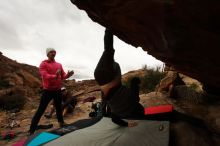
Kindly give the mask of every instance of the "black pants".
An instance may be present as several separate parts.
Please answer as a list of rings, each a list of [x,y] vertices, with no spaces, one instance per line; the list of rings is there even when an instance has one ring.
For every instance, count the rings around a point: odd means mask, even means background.
[[[121,75],[121,70],[119,65],[114,59],[114,55],[115,51],[113,47],[113,37],[112,33],[108,30],[105,31],[104,42],[104,51],[95,69],[94,74],[96,80],[99,85],[103,85],[110,82],[111,81],[117,76],[115,75]]]
[[[113,34],[108,30],[105,31],[104,40],[104,51],[97,65],[96,69],[99,70],[99,69],[104,70],[113,71],[113,65],[115,61],[114,60],[114,53],[115,51],[113,47]]]
[[[54,104],[56,109],[56,113],[58,121],[59,122],[63,122],[63,119],[61,107],[62,97],[61,92],[60,90],[56,91],[54,91],[44,90],[41,97],[39,106],[36,113],[35,114],[32,120],[30,128],[30,132],[32,133],[36,130],[38,123],[40,119],[47,107],[49,103],[52,99],[54,100]]]

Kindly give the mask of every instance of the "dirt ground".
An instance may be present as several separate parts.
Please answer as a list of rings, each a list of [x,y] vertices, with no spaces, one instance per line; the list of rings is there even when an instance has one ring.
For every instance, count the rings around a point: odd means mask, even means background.
[[[31,105],[27,105],[25,110],[21,110],[20,112],[16,113],[15,118],[16,122],[21,126],[10,129],[5,127],[8,125],[7,118],[10,115],[5,112],[0,112],[1,116],[0,115],[1,127],[1,131],[5,131],[12,130],[17,134],[14,139],[8,140],[0,140],[0,145],[9,146],[13,145],[13,144],[22,139],[26,139],[28,135],[27,131],[29,130],[29,125],[30,127],[31,120],[36,111],[38,105],[38,101],[34,102],[36,103],[32,103],[33,108],[35,109],[31,109]],[[91,107],[92,103],[90,102],[83,103],[80,101],[77,105],[73,113],[68,113],[64,118],[65,122],[68,123],[72,123],[78,120],[90,118],[89,116],[89,112],[91,112]],[[156,96],[153,92],[152,94],[148,94],[148,95],[144,94],[140,96],[141,100],[140,102],[145,106],[150,106],[164,104],[170,103],[166,100],[165,95],[160,94],[159,92]],[[53,124],[53,128],[47,130],[49,131],[58,128],[58,124],[57,122],[56,115],[52,115],[54,116],[50,119],[46,119],[43,115],[39,123],[40,124]],[[82,100],[88,97],[94,96],[96,99],[94,102],[100,101],[100,93],[101,92],[98,91],[82,95],[78,97],[79,100]],[[47,108],[47,112],[48,110],[50,108]]]
[[[189,112],[197,117],[201,118],[205,121],[207,118],[208,123],[213,121],[210,117],[217,117],[220,115],[219,112],[214,112],[210,110],[213,108],[207,108],[205,109],[203,105],[193,105],[187,102],[180,102],[170,98],[168,96],[166,93],[152,92],[148,94],[144,94],[140,95],[140,102],[144,107],[168,104],[172,104],[175,110],[182,113],[186,113]],[[22,139],[26,139],[28,135],[27,132],[29,129],[30,123],[40,101],[36,101],[30,105],[26,105],[25,110],[21,110],[21,111],[15,114],[15,120],[21,126],[10,129],[5,127],[11,122],[6,120],[9,115],[5,112],[1,111],[0,116],[1,132],[9,130],[12,130],[18,134],[13,139],[9,140],[0,140],[0,145],[9,146],[13,145],[13,144]],[[171,125],[171,131],[174,131],[175,133],[174,137],[171,137],[172,140],[179,139],[176,141],[172,141],[175,146],[188,144],[188,142],[196,140],[195,145],[197,144],[207,146],[211,144],[216,146],[216,140],[219,145],[220,144],[220,140],[219,136],[213,135],[215,136],[210,137],[208,141],[202,142],[199,144],[199,139],[203,139],[211,134],[206,133],[206,129],[199,127],[195,125],[193,126],[187,123],[180,121]],[[80,119],[85,119],[89,118],[89,112],[91,111],[91,107],[92,103],[90,102],[83,103],[79,101],[75,109],[73,113],[70,113],[64,117],[65,123],[72,123]],[[47,119],[43,115],[39,123],[40,124],[54,124],[53,128],[47,130],[49,131],[58,128],[57,120],[55,114],[51,119]],[[78,97],[79,100],[82,100],[88,97],[94,96],[96,99],[94,102],[100,101],[100,91],[96,91],[88,94],[84,94]],[[193,136],[188,136],[184,134],[184,132],[193,134]],[[204,133],[202,136],[198,134],[205,132]],[[208,116],[210,112],[213,115]],[[214,125],[213,127],[219,127]],[[217,132],[220,129],[216,129]],[[211,140],[214,139],[214,143],[213,140]],[[209,124],[212,125],[214,124]]]
[[[22,139],[26,139],[28,135],[28,131],[30,126],[31,120],[37,109],[37,107],[39,103],[40,102],[36,101],[33,103],[25,106],[25,109],[22,110],[16,113],[7,113],[3,111],[0,112],[0,118],[1,130],[0,128],[1,133],[7,131],[11,130],[18,134],[15,136],[16,137],[10,140],[0,140],[0,146],[10,146]],[[79,101],[74,110],[74,112],[70,113],[69,113],[64,117],[64,121],[67,123],[72,123],[80,119],[86,119],[91,117],[89,117],[89,113],[91,110],[91,102],[82,103],[82,101]],[[59,128],[58,124],[55,113],[52,118],[48,119],[43,116],[42,116],[40,121],[39,124],[53,124],[53,128],[49,129],[48,130],[48,131]],[[97,98],[93,101],[95,102],[100,101],[100,93],[97,91],[91,93],[79,96],[79,100],[85,99],[85,98],[93,96]],[[6,127],[8,124],[12,122],[12,120],[8,120],[8,117],[12,114],[13,114],[14,117],[17,124],[21,126],[15,127],[11,129]],[[45,113],[50,110],[49,109],[49,105],[48,107]],[[41,129],[37,131],[43,131],[42,129]],[[32,105],[33,109],[30,109]]]

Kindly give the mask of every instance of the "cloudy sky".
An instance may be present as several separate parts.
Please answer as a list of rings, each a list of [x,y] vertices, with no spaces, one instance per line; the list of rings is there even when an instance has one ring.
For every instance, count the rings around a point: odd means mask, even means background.
[[[74,70],[75,72],[74,78],[79,79],[86,79],[93,78],[93,72],[103,50],[103,42],[104,28],[90,19],[85,12],[80,10],[68,0],[0,0],[0,51],[6,56],[18,62],[38,66],[42,60],[46,59],[45,48],[52,47],[56,49],[57,51],[56,61],[62,63],[64,70]],[[114,37],[115,59],[121,65],[122,73],[125,73],[131,70],[140,69],[145,65],[153,67],[155,66],[162,65],[162,63],[149,55],[140,48],[135,48]]]

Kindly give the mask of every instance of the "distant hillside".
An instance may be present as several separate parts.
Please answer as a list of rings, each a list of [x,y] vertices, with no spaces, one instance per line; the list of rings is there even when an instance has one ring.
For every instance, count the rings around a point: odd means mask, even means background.
[[[10,87],[23,86],[38,87],[39,87],[40,83],[40,78],[37,67],[25,64],[22,64],[15,61],[6,57],[1,53],[0,58],[0,89],[8,88]]]
[[[8,108],[8,109],[17,107],[17,106],[21,107],[25,104],[26,100],[38,96],[40,85],[41,85],[40,78],[37,67],[25,64],[22,64],[15,61],[5,56],[1,53],[0,54],[0,106],[4,108]],[[10,105],[6,104],[10,102]]]

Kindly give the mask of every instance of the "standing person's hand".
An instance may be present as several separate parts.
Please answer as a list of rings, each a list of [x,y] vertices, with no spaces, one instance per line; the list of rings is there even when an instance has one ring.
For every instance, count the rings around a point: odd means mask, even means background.
[[[72,71],[68,71],[67,76],[70,77],[71,77],[74,73],[73,69]]]
[[[56,80],[58,77],[59,76],[61,75],[61,70],[59,68],[56,72]]]

